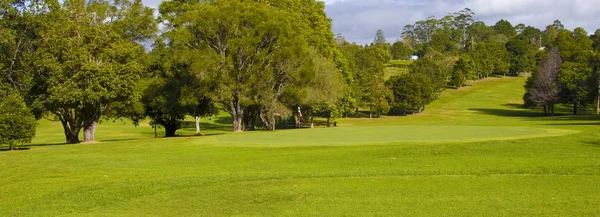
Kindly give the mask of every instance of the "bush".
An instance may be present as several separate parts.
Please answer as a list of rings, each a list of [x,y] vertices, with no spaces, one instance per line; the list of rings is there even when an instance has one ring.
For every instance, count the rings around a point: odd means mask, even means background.
[[[31,142],[35,134],[36,125],[36,121],[29,108],[25,104],[21,96],[14,94],[7,94],[9,95],[0,96],[0,144],[5,144],[9,145],[12,151],[16,146]]]

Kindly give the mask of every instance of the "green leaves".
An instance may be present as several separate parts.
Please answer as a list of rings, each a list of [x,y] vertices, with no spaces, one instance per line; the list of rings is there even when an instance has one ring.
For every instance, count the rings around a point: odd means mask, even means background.
[[[391,90],[393,95],[392,101],[392,105],[396,107],[401,108],[405,111],[406,109],[416,112],[420,112],[421,108],[433,101],[435,97],[435,92],[433,84],[426,75],[410,73],[405,75],[391,77],[386,83]]]
[[[15,93],[7,94],[0,92],[0,144],[9,144],[11,149],[18,145],[31,142],[35,134],[36,126],[36,121],[30,110],[25,104],[22,97]]]
[[[57,116],[63,123],[66,133],[68,142],[77,142],[77,137],[80,127],[93,127],[103,114],[109,114],[114,117],[126,116],[127,110],[123,110],[124,105],[130,105],[138,97],[134,90],[145,68],[145,53],[143,47],[133,41],[149,37],[153,33],[152,24],[154,20],[151,13],[145,15],[131,11],[140,10],[150,11],[139,2],[118,1],[113,4],[103,1],[95,1],[87,4],[78,0],[72,0],[63,2],[62,7],[51,10],[47,16],[48,20],[40,30],[36,43],[37,49],[33,57],[32,65],[34,78],[30,92],[30,97],[37,113],[50,112]],[[133,25],[131,29],[124,29],[119,26],[137,19],[149,19],[138,17],[149,15],[152,22],[145,22]],[[116,106],[119,110],[111,110],[111,106]],[[123,5],[132,6],[124,9]]]
[[[335,46],[331,32],[329,21],[324,15],[323,4],[312,1],[290,1],[284,0],[265,2],[234,0],[194,3],[166,2],[161,5],[162,16],[173,21],[169,23],[173,28],[167,35],[176,56],[195,56],[187,62],[191,70],[202,82],[209,83],[215,88],[210,94],[212,98],[221,104],[224,109],[231,113],[237,125],[233,127],[236,131],[241,130],[242,118],[254,120],[258,117],[241,117],[258,114],[267,128],[272,128],[276,118],[285,118],[292,114],[287,108],[309,101],[309,88],[319,88],[311,86],[318,77],[315,73],[337,73],[330,68]],[[315,65],[328,67],[327,71],[319,70]],[[313,96],[324,96],[313,91]],[[245,112],[251,108],[253,112]]]

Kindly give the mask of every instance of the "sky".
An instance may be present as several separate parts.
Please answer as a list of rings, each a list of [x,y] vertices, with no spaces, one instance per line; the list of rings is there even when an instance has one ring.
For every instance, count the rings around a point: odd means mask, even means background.
[[[378,29],[383,29],[388,42],[392,43],[399,39],[405,25],[414,23],[419,20],[423,20],[432,15],[441,18],[450,13],[456,12],[468,7],[474,11],[476,20],[483,21],[488,25],[492,25],[501,19],[509,20],[514,26],[521,23],[543,29],[557,19],[561,20],[565,27],[572,30],[577,27],[582,27],[591,34],[600,27],[600,0],[444,0],[325,0],[327,14],[332,20],[334,34],[341,33],[348,41],[363,44],[371,43]]]
[[[324,0],[328,17],[332,19],[333,29],[333,34],[342,34],[350,42],[355,42],[359,44],[367,44],[372,42],[378,28],[383,30],[388,42],[392,43],[399,39],[405,25],[414,23],[419,20],[423,20],[430,16],[441,18],[450,13],[456,12],[468,7],[474,11],[476,20],[483,21],[488,25],[492,25],[501,19],[509,20],[514,26],[521,23],[543,29],[555,20],[559,19],[565,27],[572,30],[577,27],[582,27],[591,34],[600,27],[600,0]],[[161,0],[143,0],[146,5],[156,8]]]

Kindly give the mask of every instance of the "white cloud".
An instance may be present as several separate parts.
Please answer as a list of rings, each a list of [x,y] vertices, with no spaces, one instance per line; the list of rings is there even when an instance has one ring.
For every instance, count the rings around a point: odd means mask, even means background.
[[[432,15],[440,17],[467,7],[471,8],[476,14],[476,18],[485,22],[490,26],[502,18],[508,20],[514,25],[522,23],[542,29],[557,19],[561,20],[566,28],[573,29],[577,27],[583,27],[590,33],[600,27],[600,4],[600,0],[452,0],[448,1],[438,0],[426,0],[420,1],[408,0],[332,0],[326,6],[327,13],[333,20],[333,33],[342,33],[348,40],[363,44],[371,42],[377,29],[383,29],[390,40],[394,40],[399,37],[403,26],[428,17]]]

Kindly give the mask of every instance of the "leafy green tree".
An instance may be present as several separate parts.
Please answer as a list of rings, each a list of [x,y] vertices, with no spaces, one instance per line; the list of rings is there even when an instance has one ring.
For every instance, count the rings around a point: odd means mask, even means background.
[[[369,46],[361,49],[355,53],[356,74],[354,75],[355,81],[353,88],[357,96],[359,106],[364,106],[369,107],[371,112],[375,111],[376,115],[382,113],[387,113],[386,108],[389,112],[389,106],[386,106],[386,97],[389,96],[384,85],[384,65],[392,58],[386,51],[376,46]]]
[[[21,1],[0,0],[0,88],[16,88],[21,92],[26,92],[30,85],[31,79],[30,67],[32,59],[31,58],[35,51],[35,43],[38,34],[44,22],[45,13],[38,8],[47,8],[50,4],[44,1],[29,1],[25,0]]]
[[[561,31],[565,29],[563,24],[562,24],[560,20],[555,20],[553,23],[553,27],[558,31],[560,32]]]
[[[558,80],[563,87],[561,94],[560,92],[562,102],[564,103],[573,104],[573,114],[577,114],[580,106],[584,107],[592,102],[597,91],[596,79],[590,66],[586,63],[570,62],[564,62],[561,66],[558,76]]]
[[[56,116],[62,123],[67,143],[77,143],[80,130],[84,129],[84,142],[93,141],[97,124],[110,104],[116,102],[126,102],[133,99],[135,85],[138,81],[144,68],[143,64],[144,50],[141,45],[131,41],[114,30],[109,18],[96,11],[96,4],[106,4],[102,2],[95,2],[88,4],[81,0],[70,0],[63,3],[62,7],[56,8],[47,15],[51,18],[40,33],[33,64],[35,68],[33,84],[30,92],[34,107],[38,113],[49,112]]]
[[[536,46],[538,49],[542,47],[543,43],[543,38],[542,40],[543,35],[542,31],[536,28],[531,26],[528,26],[524,28],[519,35],[527,37],[529,39],[529,43]]]
[[[561,50],[561,58],[566,61],[577,62],[588,62],[592,55],[593,47],[592,48],[593,42],[582,28],[577,28],[572,32],[568,30],[563,30],[559,32],[555,43],[557,47]]]
[[[460,11],[450,14],[446,16],[438,21],[440,29],[450,34],[451,38],[455,45],[453,46],[461,50],[465,48],[467,44],[467,40],[469,37],[469,28],[474,22],[474,17],[475,13],[469,8],[465,8]]]
[[[165,137],[171,137],[176,136],[176,131],[181,128],[181,123],[187,114],[196,117],[197,133],[200,136],[199,121],[201,117],[213,115],[216,111],[211,99],[207,96],[210,89],[209,84],[204,84],[191,72],[189,62],[164,44],[163,39],[158,39],[154,45],[154,50],[149,54],[152,58],[152,62],[149,68],[151,75],[149,78],[149,83],[144,92],[141,100],[145,108],[145,116],[150,117],[153,124],[161,124],[165,129]]]
[[[407,25],[404,27],[402,35],[405,42],[410,44],[416,47],[417,44],[429,43],[436,29],[438,28],[439,22],[434,16],[430,16],[425,20],[418,21],[413,25]]]
[[[526,27],[526,25],[522,23],[518,24],[514,27],[517,34],[518,35],[519,35],[523,32]]]
[[[451,80],[451,84],[455,87],[458,88],[462,87],[467,79],[467,78],[471,77],[472,74],[474,74],[474,63],[468,57],[464,56],[462,56],[456,63],[452,72]]]
[[[469,26],[468,33],[469,34],[468,45],[469,50],[472,50],[476,44],[485,41],[492,40],[496,34],[493,28],[489,27],[482,21],[478,21]]]
[[[474,71],[478,78],[486,77],[493,74],[493,73],[504,74],[508,73],[510,66],[510,56],[503,43],[500,42],[490,41],[478,43],[470,52],[470,56],[474,63]],[[468,78],[474,78],[473,76]]]
[[[543,33],[543,37],[542,42],[543,40],[543,46],[550,47],[554,47],[556,46],[555,42],[559,32],[555,27],[554,25],[548,25],[544,31]]]
[[[430,42],[429,42],[428,46],[435,51],[440,52],[457,53],[460,48],[457,44],[453,39],[452,35],[453,31],[449,29],[439,29],[434,32],[434,34],[430,37],[432,37]]]
[[[308,114],[310,115],[311,127],[314,127],[314,117],[322,117],[327,119],[327,125],[329,128],[331,119],[340,118],[343,114],[345,106],[340,104],[344,94],[349,92],[349,86],[344,81],[342,74],[338,73],[334,63],[326,58],[318,55],[312,55],[314,59],[313,62],[313,68],[316,77],[310,82],[307,96],[302,104],[304,104],[304,107],[309,109]]]
[[[407,110],[411,110],[416,113],[422,111],[426,105],[433,101],[435,97],[435,90],[433,84],[428,77],[422,74],[416,74],[410,73],[405,75],[393,76],[385,83],[390,89],[392,93],[391,103],[393,107],[401,108],[405,114]]]
[[[401,41],[397,41],[392,45],[391,50],[392,59],[396,60],[403,59],[410,56],[412,53],[411,49],[402,42]]]
[[[433,52],[416,61],[411,65],[409,69],[410,73],[415,74],[419,74],[427,76],[433,84],[434,89],[436,93],[440,93],[447,87],[450,76],[454,65],[456,61],[456,57]]]
[[[528,36],[520,35],[510,40],[506,45],[506,48],[509,53],[511,66],[509,72],[512,76],[522,72],[530,72],[534,70],[536,66],[535,56],[538,50],[538,48],[534,45],[530,44]]]
[[[12,151],[17,146],[22,144],[31,142],[31,141],[35,135],[36,129],[36,121],[30,110],[26,105],[22,97],[15,93],[0,93],[0,144],[7,144]]]
[[[502,19],[496,23],[493,28],[497,33],[502,34],[510,38],[511,38],[517,35],[517,32],[513,26],[509,21]]]
[[[274,130],[276,119],[285,119],[293,114],[289,109],[293,105],[298,105],[303,97],[302,90],[308,88],[308,83],[315,77],[314,72],[307,63],[311,61],[308,50],[309,44],[306,40],[304,26],[301,13],[279,9],[268,2],[252,2],[237,0],[227,0],[193,4],[172,23],[175,28],[167,34],[174,47],[198,56],[192,63],[194,74],[211,82],[216,87],[212,97],[233,117],[233,132],[244,131],[244,118],[250,107],[257,111],[267,129]],[[161,12],[170,14],[161,5]],[[335,46],[332,35],[330,36],[331,45]]]
[[[384,31],[380,29],[378,30],[377,30],[374,40],[373,44],[384,44],[386,43],[386,39],[384,33]]]
[[[253,0],[259,2],[266,2],[270,5],[280,10],[284,10],[297,16],[297,20],[294,24],[305,32],[308,37],[304,38],[310,46],[317,50],[319,54],[328,59],[337,59],[336,55],[337,49],[332,28],[331,19],[326,15],[325,8],[325,4],[323,1],[309,0],[271,0],[267,1],[259,0]],[[339,70],[340,65],[336,65]]]
[[[594,34],[590,37],[593,42],[592,46],[595,52],[596,50],[596,52],[600,51],[600,29],[597,29]]]

